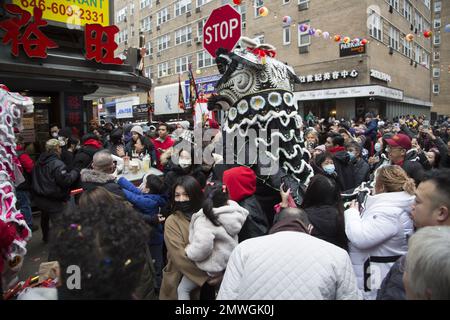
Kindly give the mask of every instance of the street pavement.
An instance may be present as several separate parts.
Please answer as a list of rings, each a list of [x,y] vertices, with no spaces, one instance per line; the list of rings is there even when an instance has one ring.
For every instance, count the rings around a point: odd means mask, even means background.
[[[42,240],[42,233],[40,227],[40,213],[36,214],[33,214],[33,224],[39,226],[39,230],[32,233],[32,237],[27,246],[27,253],[24,259],[23,265],[19,274],[19,281],[25,281],[28,277],[33,276],[38,274],[40,263],[48,261],[48,244],[45,244]]]

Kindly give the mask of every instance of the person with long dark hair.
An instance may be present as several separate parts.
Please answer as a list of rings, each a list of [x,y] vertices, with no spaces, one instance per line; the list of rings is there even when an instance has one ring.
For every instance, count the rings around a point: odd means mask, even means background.
[[[313,226],[312,235],[347,250],[347,239],[345,235],[344,208],[340,193],[339,188],[335,180],[319,174],[312,178],[306,192],[302,206],[306,212],[310,221]]]
[[[186,276],[195,283],[198,287],[202,287],[208,280],[214,281],[205,272],[201,270],[186,256],[185,249],[189,242],[189,226],[192,216],[202,208],[203,200],[203,195],[200,185],[196,179],[190,176],[183,176],[176,181],[172,189],[171,196],[171,214],[166,218],[164,229],[164,240],[167,250],[167,263],[163,271],[163,276],[159,298],[162,300],[177,300],[177,289],[182,277]],[[197,298],[199,297],[199,290],[195,290],[192,295]]]
[[[203,204],[203,208],[198,212],[194,214],[191,220],[189,230],[189,244],[185,249],[187,257],[196,263],[197,267],[206,272],[210,276],[216,276],[221,274],[225,269],[230,255],[232,251],[238,244],[238,235],[249,213],[236,202],[229,200],[228,192],[226,186],[219,183],[210,183],[205,189],[205,200]],[[184,275],[178,287],[178,300],[190,300],[190,293],[197,287],[196,283],[190,280],[187,276]]]

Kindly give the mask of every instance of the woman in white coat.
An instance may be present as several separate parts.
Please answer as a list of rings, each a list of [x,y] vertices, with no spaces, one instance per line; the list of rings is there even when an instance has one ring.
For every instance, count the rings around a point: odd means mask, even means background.
[[[360,213],[359,206],[354,201],[349,209],[345,211],[345,231],[349,241],[349,253],[358,282],[358,286],[363,292],[365,299],[374,300],[384,278],[395,261],[407,252],[407,241],[413,230],[413,223],[410,216],[411,208],[414,202],[415,185],[413,180],[409,178],[404,170],[399,166],[388,165],[377,170],[375,185],[375,195],[367,197],[364,210]]]

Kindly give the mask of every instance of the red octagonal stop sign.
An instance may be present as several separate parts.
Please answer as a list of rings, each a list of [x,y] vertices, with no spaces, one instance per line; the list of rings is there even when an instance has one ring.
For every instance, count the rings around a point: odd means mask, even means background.
[[[206,22],[203,29],[203,48],[208,51],[211,56],[215,58],[216,56],[215,51],[221,47],[231,51],[239,40],[241,36],[241,15],[234,8],[227,4],[212,11],[211,15]]]

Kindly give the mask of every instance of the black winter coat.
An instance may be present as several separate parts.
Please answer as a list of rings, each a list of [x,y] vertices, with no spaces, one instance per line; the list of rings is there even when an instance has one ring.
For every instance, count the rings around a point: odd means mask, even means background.
[[[391,268],[389,272],[384,279],[379,290],[377,294],[377,300],[406,300],[406,295],[403,283],[403,273],[400,269],[400,265],[405,262],[402,260],[406,257],[403,256],[397,260]]]
[[[347,240],[345,234],[345,227],[343,221],[339,219],[339,213],[336,207],[325,205],[324,206],[312,207],[305,208],[305,210],[311,223],[314,227],[312,231],[311,235],[328,242],[347,250]]]
[[[112,175],[95,170],[83,169],[81,172],[81,186],[84,190],[88,191],[93,189],[96,187],[103,187],[109,191],[125,199],[125,195],[120,186],[115,182],[115,178]]]
[[[68,200],[71,186],[79,179],[79,171],[75,169],[68,171],[65,164],[61,161],[55,153],[48,153],[46,152],[41,154],[37,162],[36,163],[32,173],[32,187],[34,194],[51,200],[64,201]]]
[[[355,179],[355,170],[353,165],[350,160],[350,157],[346,151],[339,151],[333,156],[336,171],[337,175],[337,181],[341,191],[352,189],[357,186]]]
[[[359,159],[353,162],[354,170],[354,178],[356,186],[362,185],[361,184],[361,183],[369,180],[370,176],[370,167],[368,163],[364,160],[363,159]]]
[[[89,168],[92,162],[94,154],[101,149],[96,148],[93,146],[88,145],[86,146],[82,146],[78,151],[75,156],[73,160],[73,168],[75,168],[81,171],[82,169]]]
[[[263,211],[259,203],[254,195],[253,195],[238,202],[239,205],[249,211],[249,214],[238,236],[239,242],[252,238],[265,235],[267,234],[270,227],[266,214]]]

